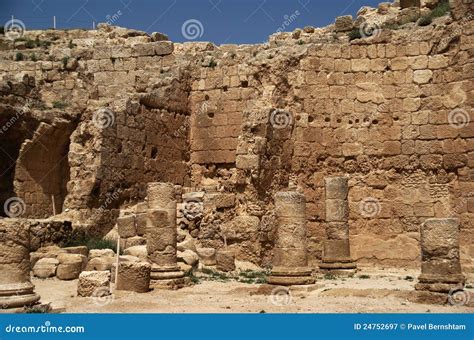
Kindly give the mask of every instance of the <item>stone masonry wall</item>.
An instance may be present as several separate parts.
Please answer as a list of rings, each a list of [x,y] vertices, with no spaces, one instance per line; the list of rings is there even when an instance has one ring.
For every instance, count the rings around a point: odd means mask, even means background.
[[[397,30],[385,27],[371,37],[350,40],[347,31],[339,31],[338,24],[322,29],[307,28],[271,36],[268,43],[260,45],[223,45],[218,47],[210,43],[172,43],[163,36],[103,25],[97,31],[29,31],[26,37],[50,42],[51,46],[28,49],[19,41],[0,52],[0,77],[4,83],[28,75],[35,78],[38,97],[34,109],[50,115],[50,125],[60,118],[65,119],[73,131],[63,139],[69,143],[67,168],[70,174],[56,175],[56,188],[69,176],[63,198],[65,207],[78,223],[94,225],[93,210],[112,211],[143,200],[147,182],[169,182],[185,186],[185,192],[205,191],[204,197],[221,197],[205,205],[205,214],[193,234],[202,245],[221,248],[224,234],[239,258],[265,265],[270,264],[275,240],[273,206],[273,194],[289,187],[302,191],[306,196],[310,264],[320,261],[324,234],[324,176],[349,176],[349,188],[351,254],[362,264],[416,267],[420,261],[419,230],[421,223],[428,217],[461,217],[461,257],[465,270],[472,271],[474,254],[474,160],[473,71],[474,28],[472,16],[462,16],[455,6],[455,19],[447,16],[428,26],[406,25]],[[15,194],[21,197],[37,194],[37,183],[28,184],[21,179],[35,177],[20,168],[15,173]],[[21,100],[9,90],[2,93],[2,104]],[[98,228],[105,233],[113,227],[113,217]],[[36,60],[15,60],[18,52],[30,59],[34,51]],[[66,113],[62,118],[52,106]]]

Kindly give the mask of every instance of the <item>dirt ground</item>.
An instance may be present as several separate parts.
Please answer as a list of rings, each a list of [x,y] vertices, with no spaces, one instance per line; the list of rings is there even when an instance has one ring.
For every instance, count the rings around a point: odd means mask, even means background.
[[[121,291],[116,291],[111,295],[102,299],[77,297],[77,281],[60,281],[54,278],[45,280],[32,279],[43,303],[51,303],[56,310],[73,313],[232,313],[368,313],[474,313],[474,308],[465,306],[435,305],[420,304],[409,302],[407,298],[413,289],[418,273],[414,271],[395,271],[358,272],[354,278],[337,279],[320,277],[315,285],[293,288],[288,295],[277,295],[273,286],[243,283],[234,281],[224,282],[201,280],[198,284],[175,291],[171,290],[154,290],[144,294]],[[474,299],[474,290],[468,289],[471,299]]]

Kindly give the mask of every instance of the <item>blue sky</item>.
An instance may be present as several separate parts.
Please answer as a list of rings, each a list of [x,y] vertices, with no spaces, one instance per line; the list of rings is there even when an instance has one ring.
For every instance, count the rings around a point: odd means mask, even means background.
[[[53,16],[56,16],[57,28],[92,28],[94,23],[110,21],[117,25],[151,32],[156,31],[168,34],[171,40],[179,42],[190,40],[186,36],[196,41],[211,41],[217,44],[228,43],[258,43],[264,41],[281,26],[285,27],[285,31],[291,31],[298,27],[309,25],[320,27],[332,23],[336,16],[351,14],[355,16],[359,8],[365,5],[375,7],[382,0],[0,0],[0,24],[4,25],[12,16],[23,21],[27,29],[48,28],[53,27]],[[285,16],[292,17],[291,23],[285,25]],[[188,31],[182,29],[184,22],[188,22]]]

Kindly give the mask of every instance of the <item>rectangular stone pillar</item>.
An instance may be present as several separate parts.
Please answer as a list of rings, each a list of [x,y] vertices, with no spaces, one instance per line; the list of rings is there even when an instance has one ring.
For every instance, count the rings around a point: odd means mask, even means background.
[[[420,295],[425,302],[446,303],[453,291],[464,288],[465,278],[461,271],[459,248],[459,237],[460,223],[458,219],[452,218],[430,218],[423,223],[421,229],[421,274],[415,287],[416,291],[427,292],[431,293]]]
[[[356,265],[351,258],[350,254],[349,231],[349,226],[348,222],[349,216],[348,191],[348,178],[340,176],[338,177],[329,177],[325,178],[326,201],[326,239],[323,246],[322,262],[319,268],[324,272],[329,272],[333,274],[343,274],[352,275],[355,271]]]
[[[304,195],[295,191],[279,192],[275,194],[275,208],[277,219],[277,232],[272,271],[267,280],[268,284],[285,285],[292,285],[309,284],[314,283],[314,279],[311,275],[312,271],[308,266],[307,250],[306,245],[306,203]]]

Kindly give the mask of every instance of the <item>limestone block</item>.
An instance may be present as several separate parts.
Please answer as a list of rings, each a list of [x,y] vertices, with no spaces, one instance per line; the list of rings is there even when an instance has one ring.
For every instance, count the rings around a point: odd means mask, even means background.
[[[443,293],[449,292],[451,288],[461,286],[465,283],[465,278],[461,271],[459,255],[459,242],[460,220],[453,218],[429,218],[423,224],[421,230],[421,245],[422,255],[421,274],[419,277],[419,283],[415,285],[415,289]]]
[[[111,50],[109,47],[105,46],[95,46],[93,51],[93,59],[106,59],[111,57]]]
[[[151,56],[155,55],[155,44],[153,43],[139,43],[141,44],[136,44],[132,46],[132,56]]]
[[[343,200],[347,199],[348,195],[348,178],[340,176],[338,177],[326,177],[325,180],[326,199],[339,199]]]
[[[282,217],[296,217],[304,219],[306,212],[306,203],[305,196],[300,193],[292,191],[286,192],[277,192],[275,195],[275,212],[277,216]]]
[[[326,223],[326,233],[327,239],[332,240],[341,240],[348,239],[349,237],[349,226],[347,222],[330,222]]]
[[[177,252],[177,257],[178,261],[183,262],[189,265],[194,266],[199,262],[199,258],[197,254],[194,251],[187,249],[186,250]]]
[[[236,167],[239,169],[258,169],[260,161],[260,159],[259,155],[238,155],[236,158]]]
[[[219,250],[216,255],[216,259],[217,269],[221,271],[228,272],[234,271],[235,269],[235,256],[233,251],[227,250]]]
[[[156,42],[155,44],[154,51],[155,49],[155,54],[160,56],[167,55],[171,54],[173,52],[174,48],[174,44],[170,41],[159,41],[161,42]]]
[[[144,262],[123,262],[119,263],[118,276],[118,280],[116,288],[118,290],[133,291],[139,293],[145,293],[149,291],[150,284],[150,280],[151,264]]]
[[[213,248],[197,248],[197,254],[201,263],[204,265],[208,266],[212,266],[216,265],[216,250]]]
[[[383,15],[387,14],[389,12],[391,4],[390,2],[383,2],[378,4],[377,12]]]
[[[167,183],[156,182],[152,183],[148,183],[147,189],[148,209],[157,209],[161,210],[176,209],[175,189],[173,183]]]
[[[408,58],[406,57],[397,57],[390,60],[391,69],[395,71],[398,70],[403,70],[407,69],[408,65]]]
[[[146,260],[148,257],[147,248],[144,244],[143,246],[136,246],[128,248],[124,250],[124,255],[128,255],[135,256],[143,260]]]
[[[259,225],[260,221],[258,217],[254,216],[241,215],[234,218],[234,219],[228,222],[221,225],[221,230],[223,235],[225,235],[228,240],[244,240],[257,239],[259,230]]]
[[[432,78],[433,72],[430,70],[416,70],[415,72],[414,70],[414,75],[413,79],[415,83],[420,84],[424,84],[429,83],[429,82]]]
[[[134,237],[133,237],[126,239],[126,243],[125,248],[141,245],[146,245],[146,238],[141,236],[136,236]]]
[[[35,277],[42,278],[42,279],[52,277],[56,275],[56,270],[59,263],[59,261],[55,258],[43,258],[39,260],[38,260],[34,266],[33,269],[33,273]]]
[[[157,41],[165,41],[169,40],[169,37],[165,34],[158,32],[153,32],[151,35],[152,40],[156,42]]]
[[[115,262],[116,257],[108,256],[104,256],[100,257],[95,257],[88,261],[86,268],[87,271],[110,271],[113,263]]]
[[[79,276],[78,285],[77,290],[78,296],[85,297],[94,297],[100,290],[101,296],[110,295],[110,271],[83,271]]]
[[[290,248],[274,248],[274,258],[272,263],[274,267],[285,267],[289,268],[294,267],[306,267],[308,264],[307,252],[305,248],[301,245],[299,249],[294,247]]]
[[[205,196],[204,200],[204,204],[207,205],[211,205],[216,207],[217,208],[229,208],[235,206],[235,194],[221,193],[207,193]]]
[[[121,255],[120,258],[119,263],[126,262],[147,262],[145,259],[145,261],[135,256],[127,255]],[[110,272],[111,272],[111,282],[114,283],[115,283],[116,267],[116,261],[113,262]]]
[[[370,60],[368,59],[352,59],[351,62],[351,68],[353,72],[366,72],[370,71]]]
[[[352,17],[351,15],[344,15],[346,16],[341,16],[336,18],[335,24],[335,28],[337,32],[351,31],[349,30],[351,30],[353,26],[353,22]]]
[[[452,259],[454,260],[459,259],[459,220],[455,219],[447,219],[437,218],[435,219],[427,219],[423,225],[421,230],[422,244],[421,242],[422,252],[422,260],[428,260],[440,257],[447,259]]]
[[[326,222],[344,222],[348,220],[349,213],[349,209],[347,200],[335,199],[326,199]]]
[[[192,252],[196,252],[196,248],[193,237],[187,236],[184,241],[180,242],[177,246],[177,250],[182,251],[184,251],[188,249],[194,251]]]
[[[131,49],[130,47],[118,46],[112,46],[111,49],[111,57],[114,58],[130,58],[132,53]]]
[[[70,280],[77,279],[82,271],[84,267],[87,262],[87,258],[85,256],[77,254],[60,254],[58,257],[59,264],[56,271],[56,277],[61,280]]]
[[[168,228],[154,228],[148,232],[149,238],[147,238],[147,248],[150,255],[154,252],[159,251],[163,252],[169,247],[176,248],[177,242],[177,234]]]
[[[137,204],[135,208],[136,215],[143,213],[146,213],[148,206],[147,202],[141,202]]]
[[[85,246],[78,246],[74,247],[68,247],[62,248],[66,253],[73,254],[79,254],[87,257],[89,253],[89,249]]]
[[[350,256],[349,239],[343,239],[341,240],[327,240],[324,242],[323,255],[323,262],[337,262],[346,261],[350,260]]]
[[[60,253],[64,253],[64,250],[60,248],[55,246],[56,247],[45,247],[41,248],[36,252],[30,253],[30,259],[31,265],[33,268],[37,261],[43,258],[57,258],[57,257]]]
[[[111,249],[91,249],[89,252],[89,258],[90,260],[94,258],[101,257],[113,257],[115,256],[115,252]]]
[[[305,221],[301,219],[297,219],[289,217],[277,217],[276,219],[278,226],[276,233],[276,243],[278,247],[291,247],[302,244],[302,243],[306,236],[306,232]]]
[[[117,218],[117,222],[118,232],[121,238],[127,238],[131,237],[136,236],[135,217],[134,215],[126,215],[128,216],[124,216]]]
[[[429,70],[430,69],[439,69],[444,68],[448,66],[448,60],[449,60],[446,56],[442,55],[437,55],[433,56],[429,56],[428,63]]]
[[[146,234],[146,212],[141,212],[143,213],[138,213],[135,215],[136,229],[136,234],[139,236],[145,236]]]

